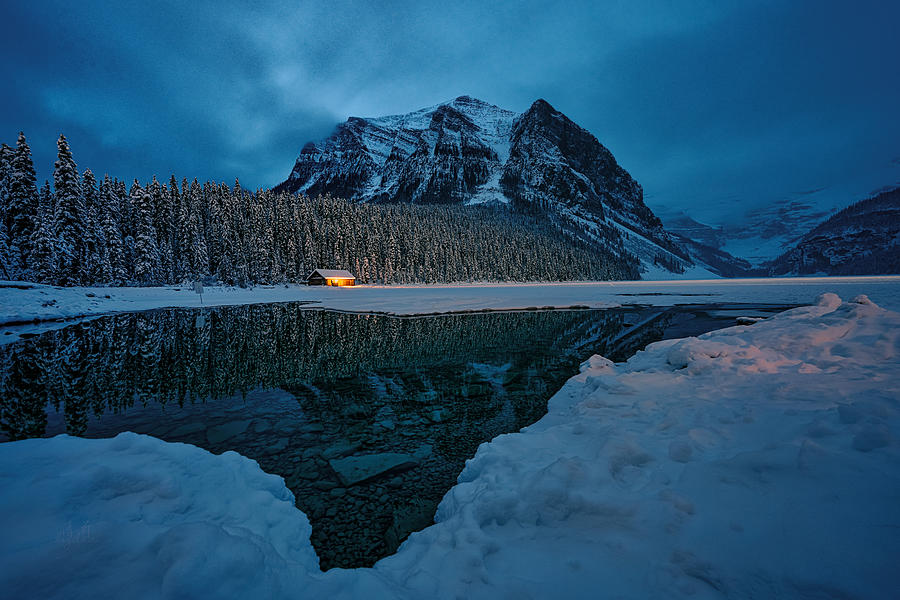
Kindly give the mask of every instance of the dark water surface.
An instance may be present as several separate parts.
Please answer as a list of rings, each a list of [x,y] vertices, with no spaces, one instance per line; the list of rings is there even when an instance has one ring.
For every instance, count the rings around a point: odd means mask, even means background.
[[[231,449],[258,461],[263,470],[282,476],[313,525],[312,540],[324,568],[366,566],[393,552],[408,534],[431,524],[437,503],[451,486],[480,443],[531,424],[546,413],[547,400],[594,353],[620,362],[654,340],[698,334],[734,324],[737,316],[773,314],[784,307],[732,306],[535,311],[402,318],[310,310],[293,303],[198,309],[174,309],[110,316],[84,322],[0,347],[0,441],[65,434],[105,438],[126,430],[144,433],[169,441],[188,442],[217,453]]]

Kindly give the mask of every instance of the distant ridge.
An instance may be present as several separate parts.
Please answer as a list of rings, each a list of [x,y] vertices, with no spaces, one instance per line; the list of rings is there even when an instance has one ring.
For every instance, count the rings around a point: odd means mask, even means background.
[[[875,275],[900,274],[900,188],[894,188],[853,204],[830,217],[801,238],[793,248],[765,266],[769,275]]]

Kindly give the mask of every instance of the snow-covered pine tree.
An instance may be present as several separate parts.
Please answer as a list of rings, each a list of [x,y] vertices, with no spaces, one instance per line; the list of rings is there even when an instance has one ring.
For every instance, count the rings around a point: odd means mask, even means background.
[[[187,282],[195,279],[192,269],[192,259],[191,250],[194,231],[192,231],[192,221],[195,202],[193,198],[191,187],[186,178],[182,182],[178,205],[175,210],[173,241],[173,282]]]
[[[302,199],[299,205],[299,216],[300,222],[298,228],[302,235],[301,244],[298,249],[302,252],[303,258],[301,262],[304,268],[298,275],[304,279],[316,268],[323,268],[318,261],[316,246],[316,239],[319,229],[319,223],[308,199]]]
[[[120,208],[122,203],[117,193],[116,185],[107,173],[101,185],[100,202],[101,219],[100,224],[102,243],[101,261],[102,283],[110,285],[123,285],[127,279],[123,239],[119,221]]]
[[[12,279],[12,255],[9,245],[8,225],[7,218],[9,202],[9,180],[14,152],[11,147],[4,143],[0,147],[0,277],[7,279]]]
[[[182,184],[181,200],[177,219],[179,256],[177,281],[185,282],[203,280],[208,276],[209,262],[201,220],[202,216],[199,207],[203,200],[201,187],[196,179],[189,185],[185,179]]]
[[[35,172],[30,150],[23,132],[20,131],[12,158],[8,187],[9,198],[8,202],[7,221],[10,251],[15,262],[15,277],[28,277],[28,262],[30,251],[30,241],[34,228],[38,206],[38,197]]]
[[[303,224],[299,222],[299,214],[295,196],[278,195],[282,200],[282,220],[279,227],[281,233],[284,237],[284,248],[283,257],[286,281],[298,282],[305,268],[302,261],[300,238]]]
[[[153,218],[152,222],[156,236],[159,259],[157,278],[161,281],[169,281],[171,277],[171,244],[170,233],[172,225],[170,210],[173,201],[177,201],[178,188],[176,184],[174,192],[177,196],[173,199],[170,194],[172,193],[165,184],[160,184],[154,176],[147,190],[151,197],[152,202]]]
[[[31,252],[30,256],[31,278],[40,283],[57,283],[58,277],[57,258],[56,254],[58,244],[55,231],[54,200],[49,181],[45,181],[39,195],[38,211],[35,219],[36,227],[32,234],[30,242]]]
[[[146,286],[158,283],[159,271],[159,254],[155,229],[153,225],[153,202],[150,193],[141,186],[136,178],[129,193],[135,224],[134,249],[134,278],[138,284]]]
[[[5,219],[0,219],[0,277],[8,280],[12,278],[12,255],[9,246],[9,241]]]
[[[232,261],[235,283],[241,287],[246,287],[251,285],[255,282],[250,273],[251,264],[255,255],[251,240],[253,216],[247,206],[242,188],[236,178],[234,187],[231,191],[225,183],[220,186],[219,193],[228,208],[231,241],[233,250]]]
[[[194,280],[205,281],[209,276],[209,261],[207,249],[206,239],[200,226],[200,217],[199,213],[195,213],[191,217],[191,271]]]
[[[7,220],[9,197],[9,183],[14,153],[13,149],[3,142],[0,146],[0,221],[4,226],[8,225]]]
[[[67,141],[63,134],[57,140],[58,156],[54,171],[54,197],[55,201],[54,222],[55,237],[57,242],[56,255],[57,280],[60,285],[81,285],[85,279],[83,260],[84,252],[85,222],[85,211],[80,179],[77,168]]]
[[[158,207],[157,219],[162,229],[162,236],[165,246],[161,249],[163,268],[165,274],[164,281],[175,281],[176,264],[179,258],[179,251],[177,237],[177,224],[176,217],[182,201],[177,180],[172,174],[167,187],[167,196],[163,207]]]
[[[100,228],[99,190],[95,176],[89,168],[83,172],[81,187],[84,207],[82,251],[81,262],[83,266],[83,283],[88,285],[98,283],[102,281],[100,250],[100,242],[102,235]]]

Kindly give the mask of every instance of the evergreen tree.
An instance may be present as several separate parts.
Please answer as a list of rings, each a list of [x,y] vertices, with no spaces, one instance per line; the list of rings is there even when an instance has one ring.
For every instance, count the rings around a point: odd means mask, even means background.
[[[176,229],[176,237],[175,246],[179,250],[174,262],[174,280],[184,282],[196,280],[196,275],[193,271],[193,239],[198,233],[194,216],[195,207],[198,202],[194,197],[195,188],[187,183],[186,178],[182,183],[180,199],[175,221]]]
[[[77,169],[65,136],[61,134],[58,143],[58,159],[55,164],[54,177],[55,219],[55,236],[57,244],[56,261],[58,280],[61,285],[81,285],[86,279],[83,260],[85,253],[85,209],[80,180]]]
[[[209,263],[206,240],[199,226],[199,215],[194,214],[191,220],[192,238],[191,257],[191,271],[194,280],[202,281],[207,279],[209,275]]]
[[[0,277],[8,280],[12,278],[12,255],[9,246],[9,240],[5,220],[0,219]]]
[[[6,217],[10,251],[13,256],[16,277],[28,277],[27,267],[30,253],[30,240],[34,230],[38,201],[35,172],[31,156],[31,152],[23,132],[19,132],[16,147],[12,157],[11,167],[8,178],[8,208]]]
[[[30,260],[33,279],[40,283],[56,283],[58,279],[57,252],[57,241],[54,228],[55,220],[54,216],[53,195],[51,191],[49,181],[45,181],[39,196],[39,205],[36,220],[37,226],[33,233],[30,241],[31,253]]]
[[[0,147],[0,277],[7,279],[13,279],[13,257],[9,245],[8,224],[7,217],[10,200],[9,183],[14,153],[11,147],[4,143]]]
[[[157,213],[156,217],[159,236],[162,268],[164,274],[163,281],[176,281],[176,264],[179,258],[180,252],[177,241],[177,229],[176,218],[181,202],[181,195],[176,178],[172,175],[166,188],[166,195],[162,202],[161,206],[157,206]]]
[[[101,186],[100,198],[101,216],[100,228],[102,241],[101,262],[101,282],[105,284],[118,285],[124,284],[127,279],[122,234],[119,223],[119,208],[122,203],[117,194],[116,187],[107,173]]]
[[[102,235],[100,224],[100,208],[99,191],[96,179],[91,170],[87,169],[83,174],[81,188],[84,202],[84,219],[81,262],[83,266],[83,284],[90,284],[102,281],[100,248]]]
[[[134,251],[134,278],[139,285],[151,285],[158,283],[159,271],[159,254],[156,233],[153,223],[154,210],[152,197],[149,192],[140,186],[139,182],[135,179],[129,195],[134,216],[135,222]]]
[[[169,231],[172,225],[169,208],[173,200],[170,196],[170,192],[165,185],[160,184],[154,175],[146,190],[151,197],[152,223],[158,254],[158,262],[156,278],[161,281],[168,281],[171,277],[171,245],[169,237]],[[177,194],[177,185],[174,192]]]
[[[7,217],[10,198],[10,193],[9,188],[12,163],[14,156],[14,150],[4,143],[0,145],[0,223],[5,231],[8,226]]]

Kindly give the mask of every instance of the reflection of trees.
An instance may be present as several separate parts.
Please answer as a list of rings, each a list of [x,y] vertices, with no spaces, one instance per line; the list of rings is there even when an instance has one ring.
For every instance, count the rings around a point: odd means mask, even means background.
[[[0,349],[0,435],[12,439],[40,436],[59,427],[54,418],[48,424],[47,406],[62,416],[68,434],[87,434],[92,414],[121,413],[138,403],[170,406],[229,397],[258,388],[284,388],[296,397],[302,418],[280,427],[281,413],[250,414],[211,410],[177,414],[168,428],[152,410],[151,426],[136,431],[160,429],[162,438],[200,444],[212,451],[235,450],[258,461],[266,471],[282,475],[313,524],[312,540],[324,567],[369,565],[393,550],[409,532],[427,525],[440,498],[455,483],[464,463],[484,441],[534,422],[545,412],[547,400],[591,353],[626,353],[660,336],[668,321],[664,315],[639,327],[626,328],[623,311],[559,311],[467,314],[417,318],[399,318],[308,310],[295,303],[195,310],[181,309],[111,316],[57,330]],[[327,459],[347,453],[405,452],[417,456],[417,468],[362,483],[333,496],[329,491],[341,485]],[[271,428],[214,444],[204,433],[186,440],[173,432],[187,421],[210,427],[232,419],[252,419],[268,423]],[[104,435],[131,427],[136,421],[125,417],[94,428]],[[139,426],[149,424],[133,413]]]
[[[90,413],[120,412],[136,403],[174,404],[226,397],[259,387],[340,388],[340,382],[357,381],[361,374],[395,372],[389,381],[411,404],[422,403],[421,394],[429,390],[456,390],[462,384],[434,367],[482,362],[513,362],[514,371],[542,369],[559,362],[580,341],[613,336],[621,327],[621,313],[596,311],[559,311],[475,314],[420,318],[401,318],[307,310],[296,304],[225,307],[200,311],[183,309],[116,315],[82,323],[0,348],[0,426],[7,437],[17,439],[42,435],[46,426],[45,406],[48,402],[65,415],[67,433],[84,434]],[[535,351],[534,340],[541,340],[541,351]]]
[[[3,369],[2,388],[0,388],[0,421],[3,431],[13,439],[42,436],[46,428],[47,417],[45,412],[47,377],[42,351],[43,344],[37,343],[18,344],[3,353],[2,362]]]

